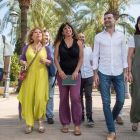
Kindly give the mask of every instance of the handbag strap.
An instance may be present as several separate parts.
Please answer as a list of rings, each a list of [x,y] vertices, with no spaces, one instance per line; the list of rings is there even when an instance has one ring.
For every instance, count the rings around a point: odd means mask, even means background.
[[[37,56],[43,47],[41,47],[39,51],[38,51],[29,65],[26,70],[27,71]]]

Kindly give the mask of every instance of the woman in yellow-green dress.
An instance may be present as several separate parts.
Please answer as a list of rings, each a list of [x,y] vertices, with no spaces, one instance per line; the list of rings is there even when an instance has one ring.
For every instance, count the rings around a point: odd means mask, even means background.
[[[46,105],[49,97],[48,96],[49,89],[48,74],[47,66],[49,66],[52,64],[52,60],[49,48],[46,46],[42,46],[45,44],[44,35],[43,31],[39,28],[34,28],[28,33],[26,41],[29,45],[26,45],[23,50],[21,56],[19,60],[19,63],[23,66],[28,66],[38,51],[40,51],[28,70],[25,78],[23,81],[18,97],[17,97],[20,103],[21,117],[25,119],[28,126],[25,130],[26,135],[27,134],[32,132],[35,120],[38,120],[39,130],[42,134],[45,130],[42,119],[45,117],[46,113]]]

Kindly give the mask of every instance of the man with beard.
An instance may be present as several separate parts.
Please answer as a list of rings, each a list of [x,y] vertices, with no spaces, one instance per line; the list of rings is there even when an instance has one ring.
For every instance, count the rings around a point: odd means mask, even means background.
[[[53,84],[55,79],[55,71],[54,74],[50,76],[49,74],[49,100],[48,100],[46,113],[47,115],[46,114],[48,124],[52,124],[54,123],[53,116],[54,116],[53,112],[54,104],[53,100],[54,96],[54,88]],[[48,46],[49,50],[50,49],[52,60],[53,58],[53,62],[52,66],[49,67],[55,67],[54,62],[54,50],[53,45],[54,44],[50,43],[50,32],[48,30],[44,30],[44,31],[46,42],[45,46]]]
[[[93,56],[92,54],[92,50],[89,46],[88,48],[84,43],[85,43],[85,38],[84,34],[80,33],[79,35],[78,33],[79,40],[81,40],[83,46],[84,56],[83,63],[81,67],[81,84],[80,93],[81,97],[82,113],[82,121],[85,121],[84,105],[83,98],[83,92],[85,92],[86,106],[86,113],[88,125],[94,125],[94,122],[92,118],[92,93],[93,77],[93,71],[91,67],[92,65]]]
[[[106,27],[104,31],[100,33],[95,36],[94,44],[93,61],[94,79],[96,85],[99,85],[103,104],[103,109],[106,121],[106,123],[109,133],[107,140],[114,140],[116,137],[116,133],[115,129],[114,120],[116,119],[120,112],[123,106],[125,98],[125,89],[124,82],[128,82],[127,69],[128,66],[127,61],[127,50],[125,42],[125,38],[124,34],[117,31],[115,29],[116,18],[114,14],[110,12],[106,12],[104,15],[104,23],[105,27]],[[111,113],[110,102],[111,104],[110,95],[110,91],[111,83],[112,81],[116,94],[116,103]]]

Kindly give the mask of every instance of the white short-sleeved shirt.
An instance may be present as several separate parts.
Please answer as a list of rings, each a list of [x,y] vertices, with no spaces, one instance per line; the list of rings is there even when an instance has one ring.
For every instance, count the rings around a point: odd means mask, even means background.
[[[135,45],[134,36],[132,36],[128,44],[128,47],[135,48]]]
[[[93,55],[91,47],[87,47],[85,44],[84,50],[83,48],[84,54],[83,63],[81,67],[81,74],[82,78],[88,78],[93,76],[93,72],[90,62],[93,61]]]
[[[4,63],[3,56],[12,56],[13,55],[13,51],[9,41],[8,41],[5,36],[5,47],[4,45],[2,36],[0,33],[0,68],[4,68]]]

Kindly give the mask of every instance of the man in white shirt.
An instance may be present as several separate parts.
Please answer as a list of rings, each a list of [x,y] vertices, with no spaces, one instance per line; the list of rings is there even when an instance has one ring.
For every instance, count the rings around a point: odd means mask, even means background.
[[[125,37],[123,33],[118,32],[113,28],[115,28],[116,18],[114,14],[110,12],[106,12],[104,15],[104,23],[105,27],[106,27],[104,31],[100,33],[95,36],[94,44],[93,61],[93,65],[92,67],[94,71],[94,80],[95,84],[100,86],[100,90],[103,103],[103,109],[106,121],[106,123],[108,130],[110,134],[108,135],[107,140],[113,140],[116,138],[116,134],[114,122],[123,106],[125,98],[125,89],[124,82],[128,82],[127,69],[128,66],[127,61],[127,50],[125,42]],[[111,113],[110,105],[111,101],[110,94],[110,90],[111,82],[113,83],[116,94],[116,103],[112,111]],[[124,69],[124,74],[123,72]]]
[[[79,35],[78,33],[78,36],[81,41],[83,45],[84,56],[83,63],[81,67],[81,86],[80,93],[81,97],[82,113],[82,121],[85,121],[84,107],[83,98],[83,92],[85,92],[86,106],[86,111],[87,121],[89,125],[94,125],[94,122],[92,118],[92,93],[93,77],[93,71],[91,67],[93,64],[92,62],[93,58],[92,51],[91,47],[87,47],[84,43],[85,43],[85,38],[84,34],[80,33]]]
[[[2,36],[0,33],[0,82],[6,80],[6,77],[8,76],[6,76],[8,73],[9,64],[10,60],[10,56],[14,55],[13,54],[12,48],[9,41],[7,40],[5,36]],[[4,63],[3,56],[5,57],[5,61]],[[1,26],[1,18],[0,20],[0,28]]]

